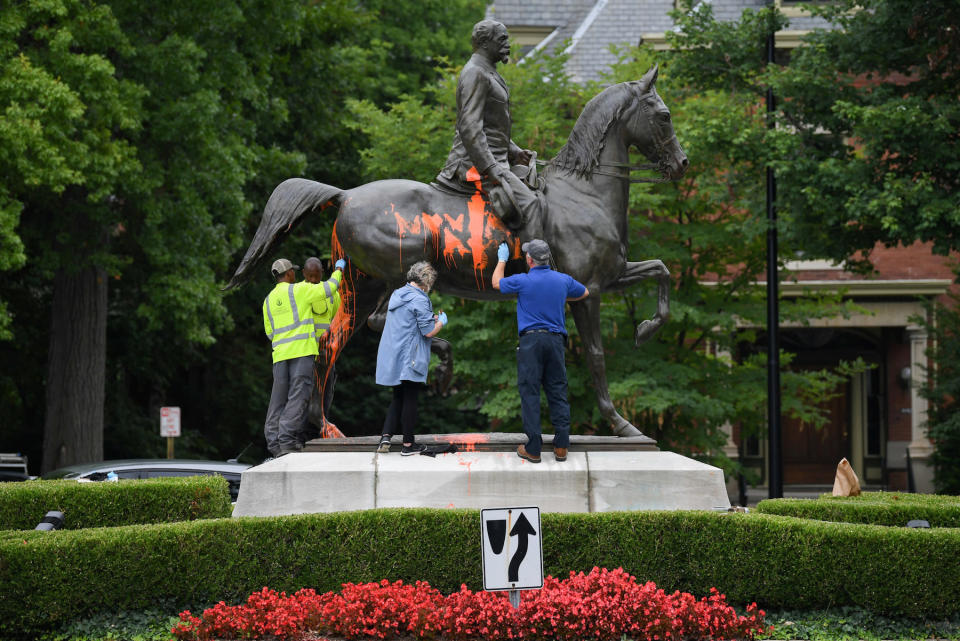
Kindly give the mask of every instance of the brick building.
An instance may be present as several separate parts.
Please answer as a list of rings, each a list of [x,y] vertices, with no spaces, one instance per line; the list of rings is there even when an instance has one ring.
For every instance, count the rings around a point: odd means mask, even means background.
[[[909,247],[876,248],[871,258],[877,272],[866,278],[846,272],[841,267],[821,261],[799,261],[788,265],[790,272],[779,285],[783,297],[801,296],[804,290],[842,290],[866,312],[853,317],[813,320],[808,327],[781,326],[781,347],[796,354],[796,367],[823,368],[860,356],[875,367],[853,379],[836,399],[829,401],[830,421],[821,431],[789,421],[783,423],[784,481],[786,495],[801,495],[830,489],[838,460],[846,456],[867,488],[874,489],[932,491],[932,475],[928,462],[932,447],[925,433],[927,402],[918,393],[926,378],[928,336],[916,319],[926,314],[924,301],[943,296],[952,287],[953,275],[946,258],[932,254],[928,245],[916,244]],[[656,48],[667,48],[664,34],[674,27],[668,12],[676,7],[676,0],[497,0],[489,4],[487,15],[505,24],[524,55],[531,50],[564,51],[570,56],[566,69],[577,82],[594,80],[615,61],[609,45],[649,43]],[[789,28],[776,34],[777,49],[799,47],[802,36],[815,28],[829,28],[829,24],[806,13],[795,0],[774,0],[790,20]],[[741,442],[736,426],[731,426],[727,454],[756,469],[766,483],[768,466],[765,442],[753,439]],[[717,19],[738,19],[745,8],[758,9],[768,4],[768,0],[700,0],[710,2]],[[750,498],[766,496],[765,486],[748,490]],[[734,501],[741,497],[735,481],[731,480],[729,490]]]

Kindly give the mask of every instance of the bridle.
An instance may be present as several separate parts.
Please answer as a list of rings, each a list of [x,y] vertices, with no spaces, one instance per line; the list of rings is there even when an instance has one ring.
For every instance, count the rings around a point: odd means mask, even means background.
[[[664,175],[667,166],[664,160],[667,142],[661,134],[660,127],[653,122],[652,111],[648,104],[649,99],[645,97],[637,101],[638,107],[633,117],[636,121],[641,115],[645,117],[653,138],[655,151],[659,160],[655,163],[643,163],[637,164],[618,162],[598,163],[592,173],[627,180],[632,184],[639,183],[664,183],[673,180]],[[631,171],[648,171],[650,170],[657,171],[660,175],[656,177],[630,178]],[[538,163],[544,162],[538,159]],[[627,170],[623,173],[619,170]]]

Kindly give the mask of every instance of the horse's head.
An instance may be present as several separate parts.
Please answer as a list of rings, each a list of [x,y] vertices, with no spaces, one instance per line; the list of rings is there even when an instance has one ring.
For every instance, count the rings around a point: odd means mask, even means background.
[[[561,171],[572,173],[583,178],[589,178],[596,173],[629,179],[630,169],[656,169],[667,180],[676,180],[683,175],[688,165],[688,161],[675,136],[669,110],[657,94],[655,87],[659,66],[655,66],[638,81],[621,83],[607,88],[588,102],[573,129],[567,142],[554,159],[552,165]],[[649,165],[629,165],[627,156],[629,146],[636,146],[650,161]]]
[[[634,104],[623,116],[625,142],[629,145],[634,145],[656,168],[665,177],[670,180],[680,179],[688,167],[688,159],[678,142],[674,131],[670,112],[656,91],[655,85],[658,74],[658,65],[654,65],[640,80],[626,83],[635,97]]]

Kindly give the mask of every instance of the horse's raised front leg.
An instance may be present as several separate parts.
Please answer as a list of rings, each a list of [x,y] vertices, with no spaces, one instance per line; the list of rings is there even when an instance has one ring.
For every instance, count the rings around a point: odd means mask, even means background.
[[[578,332],[584,345],[586,361],[594,383],[596,396],[601,415],[610,422],[612,431],[618,436],[644,436],[641,432],[618,413],[610,398],[605,369],[605,361],[600,333],[599,312],[600,300],[599,296],[592,296],[581,301],[570,303]]]
[[[639,347],[656,333],[669,318],[669,303],[670,273],[662,261],[658,260],[648,260],[637,262],[627,262],[624,272],[616,282],[611,285],[610,289],[620,289],[651,278],[656,278],[658,286],[657,310],[653,318],[642,321],[637,328],[635,334],[635,345]]]

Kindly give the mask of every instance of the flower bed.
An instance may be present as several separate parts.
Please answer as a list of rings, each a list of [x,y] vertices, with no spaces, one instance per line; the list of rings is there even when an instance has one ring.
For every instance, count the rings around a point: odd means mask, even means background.
[[[751,639],[772,629],[765,622],[765,613],[751,603],[745,616],[738,615],[715,588],[710,596],[699,599],[688,593],[666,593],[651,582],[642,584],[622,569],[611,570],[594,568],[589,574],[571,572],[568,579],[545,578],[543,589],[523,592],[519,609],[512,608],[504,592],[473,592],[465,587],[445,597],[424,581],[406,585],[401,581],[343,585],[342,591],[317,594],[313,589],[303,589],[291,595],[266,588],[249,596],[246,603],[230,607],[222,602],[197,617],[186,611],[180,614],[181,621],[171,631],[177,640],[198,641],[229,638],[254,639],[303,639],[326,635],[348,639],[442,639],[446,641],[466,641],[476,639],[507,641],[525,639],[618,641],[625,636],[631,639]]]

